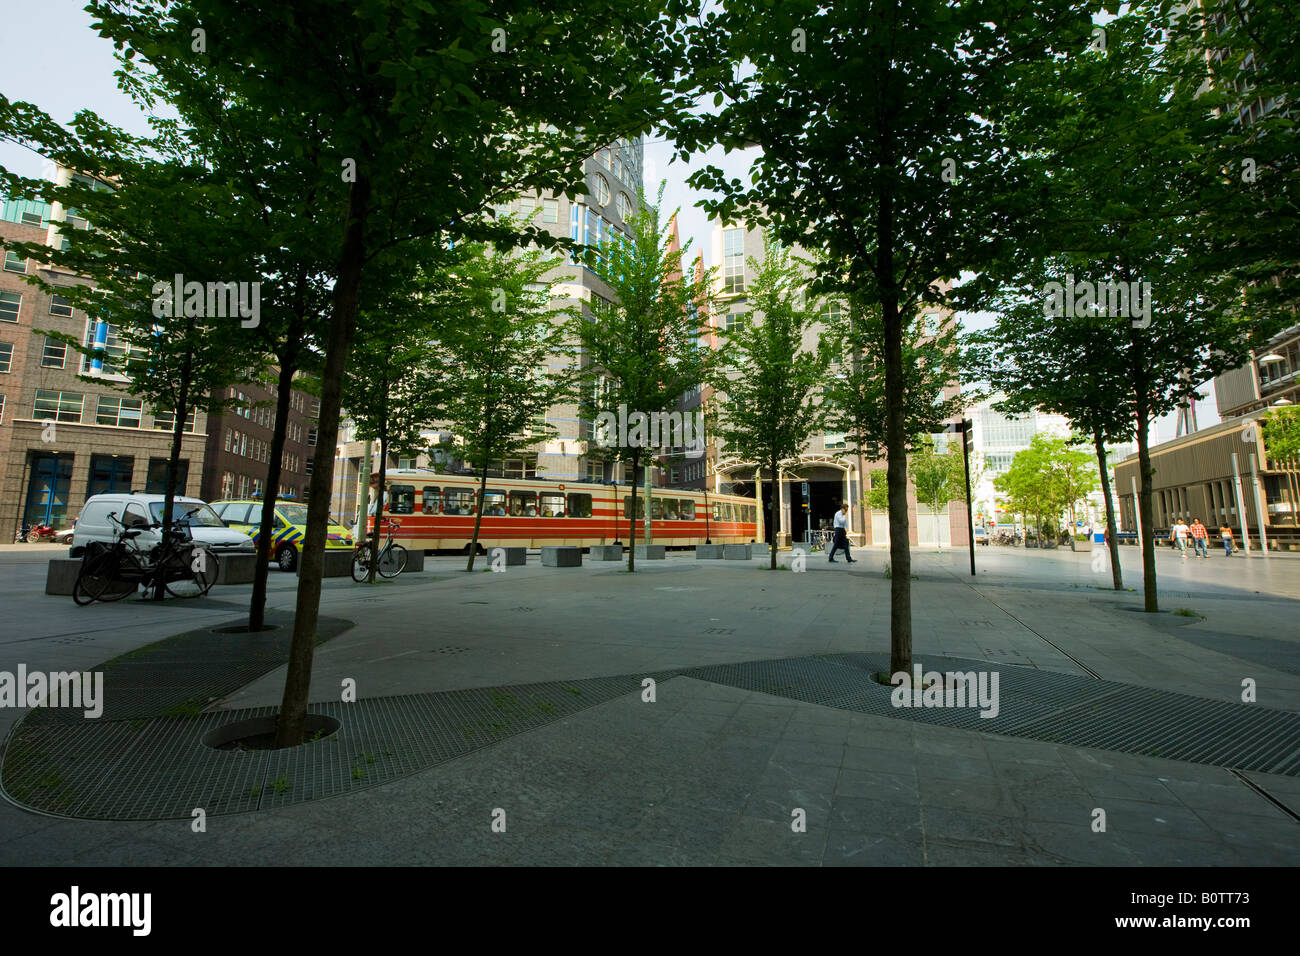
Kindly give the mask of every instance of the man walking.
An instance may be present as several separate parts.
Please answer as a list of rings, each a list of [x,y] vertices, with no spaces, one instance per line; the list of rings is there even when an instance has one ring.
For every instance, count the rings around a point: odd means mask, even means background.
[[[844,502],[840,511],[835,514],[834,518],[833,541],[832,548],[828,557],[829,563],[835,563],[835,553],[842,547],[847,563],[856,563],[851,556],[847,534],[848,514],[849,504]]]
[[[1187,553],[1187,541],[1190,529],[1180,517],[1173,526],[1171,532],[1173,536],[1177,547],[1181,554],[1182,560],[1186,561]]]
[[[1199,518],[1194,518],[1190,531],[1195,550],[1195,556],[1199,558],[1208,558],[1208,532],[1206,528],[1199,520]]]

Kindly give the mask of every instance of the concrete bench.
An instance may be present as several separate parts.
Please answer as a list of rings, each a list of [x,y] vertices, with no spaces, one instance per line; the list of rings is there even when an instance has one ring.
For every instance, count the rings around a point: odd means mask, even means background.
[[[257,560],[257,553],[231,553],[229,554],[216,554],[218,565],[218,575],[215,584],[220,585],[250,584],[254,579]]]
[[[582,553],[581,548],[574,546],[543,546],[541,550],[541,562],[543,567],[582,567]]]
[[[666,546],[650,544],[652,545],[637,545],[635,549],[636,558],[639,560],[662,560],[666,558]]]
[[[752,546],[749,544],[726,544],[724,547],[724,554],[723,556],[725,560],[750,560],[752,557]]]
[[[765,542],[759,542],[757,543],[751,543],[749,546],[754,557],[768,557],[770,546]]]
[[[80,558],[58,558],[49,560],[45,593],[49,595],[71,595],[82,563]]]
[[[425,554],[423,549],[407,549],[407,560],[404,568],[403,573],[414,572],[423,572],[425,565]]]
[[[486,550],[489,561],[498,560],[496,552],[504,552],[505,566],[526,566],[527,549],[523,547],[505,547],[487,546]]]
[[[623,558],[624,550],[621,544],[617,545],[594,545],[589,548],[589,555],[592,561],[621,561]]]
[[[724,545],[712,544],[702,544],[696,546],[696,560],[719,560],[723,559],[724,553]]]
[[[351,577],[353,554],[352,550],[337,549],[324,551],[323,577],[327,578],[336,577]],[[300,575],[303,561],[299,560],[295,572]]]

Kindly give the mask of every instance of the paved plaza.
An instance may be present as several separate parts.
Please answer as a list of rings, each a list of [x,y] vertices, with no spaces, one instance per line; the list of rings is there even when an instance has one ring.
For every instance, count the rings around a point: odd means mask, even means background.
[[[527,566],[465,574],[463,558],[428,558],[424,571],[368,587],[341,578],[326,581],[320,611],[339,631],[316,649],[312,709],[367,721],[372,748],[351,772],[356,784],[327,799],[307,799],[263,779],[233,813],[211,792],[205,833],[194,832],[188,815],[159,819],[147,809],[106,810],[114,782],[141,771],[125,762],[56,816],[15,806],[9,761],[0,811],[0,860],[7,864],[129,865],[133,864],[1160,865],[1293,865],[1300,862],[1300,764],[1296,760],[1300,697],[1300,555],[1194,559],[1159,553],[1162,614],[1143,615],[1139,590],[1115,592],[1088,554],[985,547],[971,579],[965,552],[913,552],[914,655],[926,668],[950,662],[1003,675],[999,719],[944,718],[878,704],[889,695],[870,675],[889,648],[889,588],[884,551],[859,550],[852,566],[811,555],[805,573],[766,570],[766,561],[697,561],[690,551],[639,564],[634,576],[615,563],[544,569],[534,553]],[[203,601],[75,606],[70,598],[43,595],[47,546],[0,548],[0,591],[9,610],[0,648],[0,671],[85,670],[174,635],[240,623],[251,587],[221,586]],[[279,706],[285,668],[273,665],[203,706],[203,714],[166,723],[179,751],[201,749],[191,728],[213,726],[226,714]],[[159,789],[186,793],[188,764],[160,749],[149,760]],[[295,576],[272,571],[269,608],[284,623],[293,611]],[[445,723],[446,715],[495,706],[502,716],[476,737]],[[1140,555],[1124,548],[1126,586],[1140,587]],[[0,731],[9,736],[27,711],[0,709]],[[339,700],[346,681],[356,681],[357,704]],[[1243,681],[1253,682],[1256,702],[1242,703]],[[117,722],[111,697],[103,725]]]

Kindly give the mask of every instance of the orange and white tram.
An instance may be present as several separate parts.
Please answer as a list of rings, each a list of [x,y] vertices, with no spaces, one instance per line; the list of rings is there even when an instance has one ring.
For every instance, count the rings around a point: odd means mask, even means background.
[[[630,486],[567,481],[489,478],[480,503],[478,478],[467,475],[446,475],[427,470],[399,469],[386,472],[388,503],[385,513],[400,522],[394,541],[410,549],[468,551],[477,512],[482,509],[479,545],[536,548],[555,545],[586,546],[629,542]],[[757,534],[755,499],[700,491],[653,489],[650,508],[652,543],[676,548],[706,543],[749,543]],[[635,543],[643,541],[644,489],[638,489]]]

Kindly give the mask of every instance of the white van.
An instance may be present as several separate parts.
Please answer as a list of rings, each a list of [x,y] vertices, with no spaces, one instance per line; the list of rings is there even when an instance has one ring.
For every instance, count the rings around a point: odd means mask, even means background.
[[[93,496],[86,501],[77,519],[70,554],[73,558],[80,556],[88,544],[96,541],[111,544],[117,540],[122,526],[109,519],[110,514],[119,522],[142,532],[134,541],[134,547],[146,551],[161,542],[160,530],[147,526],[161,524],[166,496],[160,494],[122,493],[104,493]],[[194,541],[218,553],[254,552],[253,540],[246,534],[230,529],[204,501],[176,496],[173,507],[173,520],[188,526]]]

